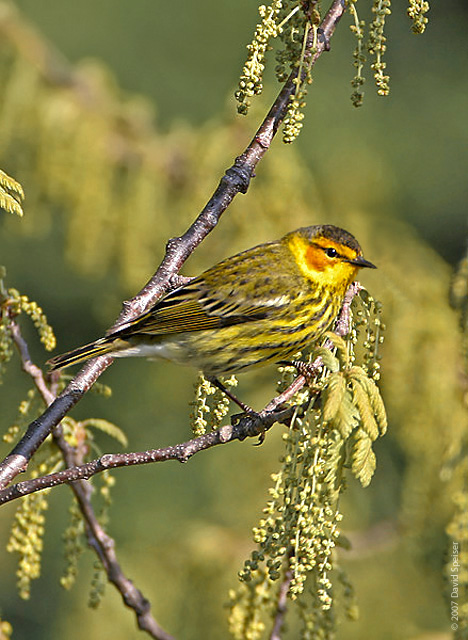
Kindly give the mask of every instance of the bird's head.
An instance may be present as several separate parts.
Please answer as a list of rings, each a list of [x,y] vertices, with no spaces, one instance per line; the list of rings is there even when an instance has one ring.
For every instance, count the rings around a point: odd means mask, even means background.
[[[284,239],[292,253],[297,264],[303,275],[317,283],[332,288],[336,288],[341,291],[346,289],[355,278],[360,268],[377,268],[363,257],[361,248],[354,236],[342,229],[332,225],[317,225],[298,229],[286,235]]]

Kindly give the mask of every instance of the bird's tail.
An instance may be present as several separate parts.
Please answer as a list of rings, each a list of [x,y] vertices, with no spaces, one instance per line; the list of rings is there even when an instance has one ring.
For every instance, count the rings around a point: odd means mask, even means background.
[[[84,361],[94,357],[108,353],[115,350],[115,338],[104,337],[92,343],[80,347],[76,349],[54,357],[47,361],[51,371],[67,367]]]

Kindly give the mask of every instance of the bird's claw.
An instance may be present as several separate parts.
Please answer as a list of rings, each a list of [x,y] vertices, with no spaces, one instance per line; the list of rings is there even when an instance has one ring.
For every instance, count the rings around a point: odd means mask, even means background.
[[[255,446],[258,446],[262,444],[265,438],[265,430],[261,428],[263,415],[263,414],[252,411],[231,415],[231,425],[234,427],[245,427],[245,433],[244,437],[259,435],[259,440]]]

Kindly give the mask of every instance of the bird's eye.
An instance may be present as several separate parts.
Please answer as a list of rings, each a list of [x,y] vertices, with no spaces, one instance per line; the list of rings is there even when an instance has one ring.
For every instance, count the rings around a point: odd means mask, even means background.
[[[325,252],[328,257],[333,258],[338,256],[338,253],[336,249],[332,248],[328,248],[324,250],[326,251]]]

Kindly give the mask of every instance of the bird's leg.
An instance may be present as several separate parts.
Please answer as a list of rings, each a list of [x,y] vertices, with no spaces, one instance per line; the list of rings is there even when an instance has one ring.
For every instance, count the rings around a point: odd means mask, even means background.
[[[246,418],[256,421],[262,417],[263,412],[259,413],[255,411],[248,405],[243,402],[227,389],[225,385],[220,380],[215,377],[205,376],[210,383],[221,391],[231,400],[243,410],[244,414],[236,414],[231,416],[231,422],[233,425]],[[262,431],[259,435],[259,439],[256,445],[261,445],[265,438],[265,432]]]
[[[243,402],[239,399],[230,391],[227,388],[219,379],[213,376],[206,376],[206,378],[211,384],[217,388],[222,392],[232,401],[236,404],[246,413],[252,415],[258,414],[248,405]]]
[[[304,385],[304,381],[299,378],[293,383],[289,389],[272,400],[262,411],[258,412],[254,411],[251,407],[240,400],[231,392],[230,392],[220,380],[213,376],[205,376],[208,381],[214,386],[220,390],[231,400],[243,410],[244,414],[231,415],[231,423],[234,425],[245,419],[253,420],[253,424],[257,423],[261,424],[264,419],[288,408],[283,402],[291,398],[291,391],[296,386],[299,391]],[[322,364],[320,360],[313,363],[307,363],[298,360],[290,361],[283,361],[277,364],[289,366],[294,366],[301,375],[306,379],[306,383],[310,385],[313,375]],[[257,446],[264,442],[266,434],[266,429],[258,433],[258,439]],[[279,421],[283,422],[284,418]]]

